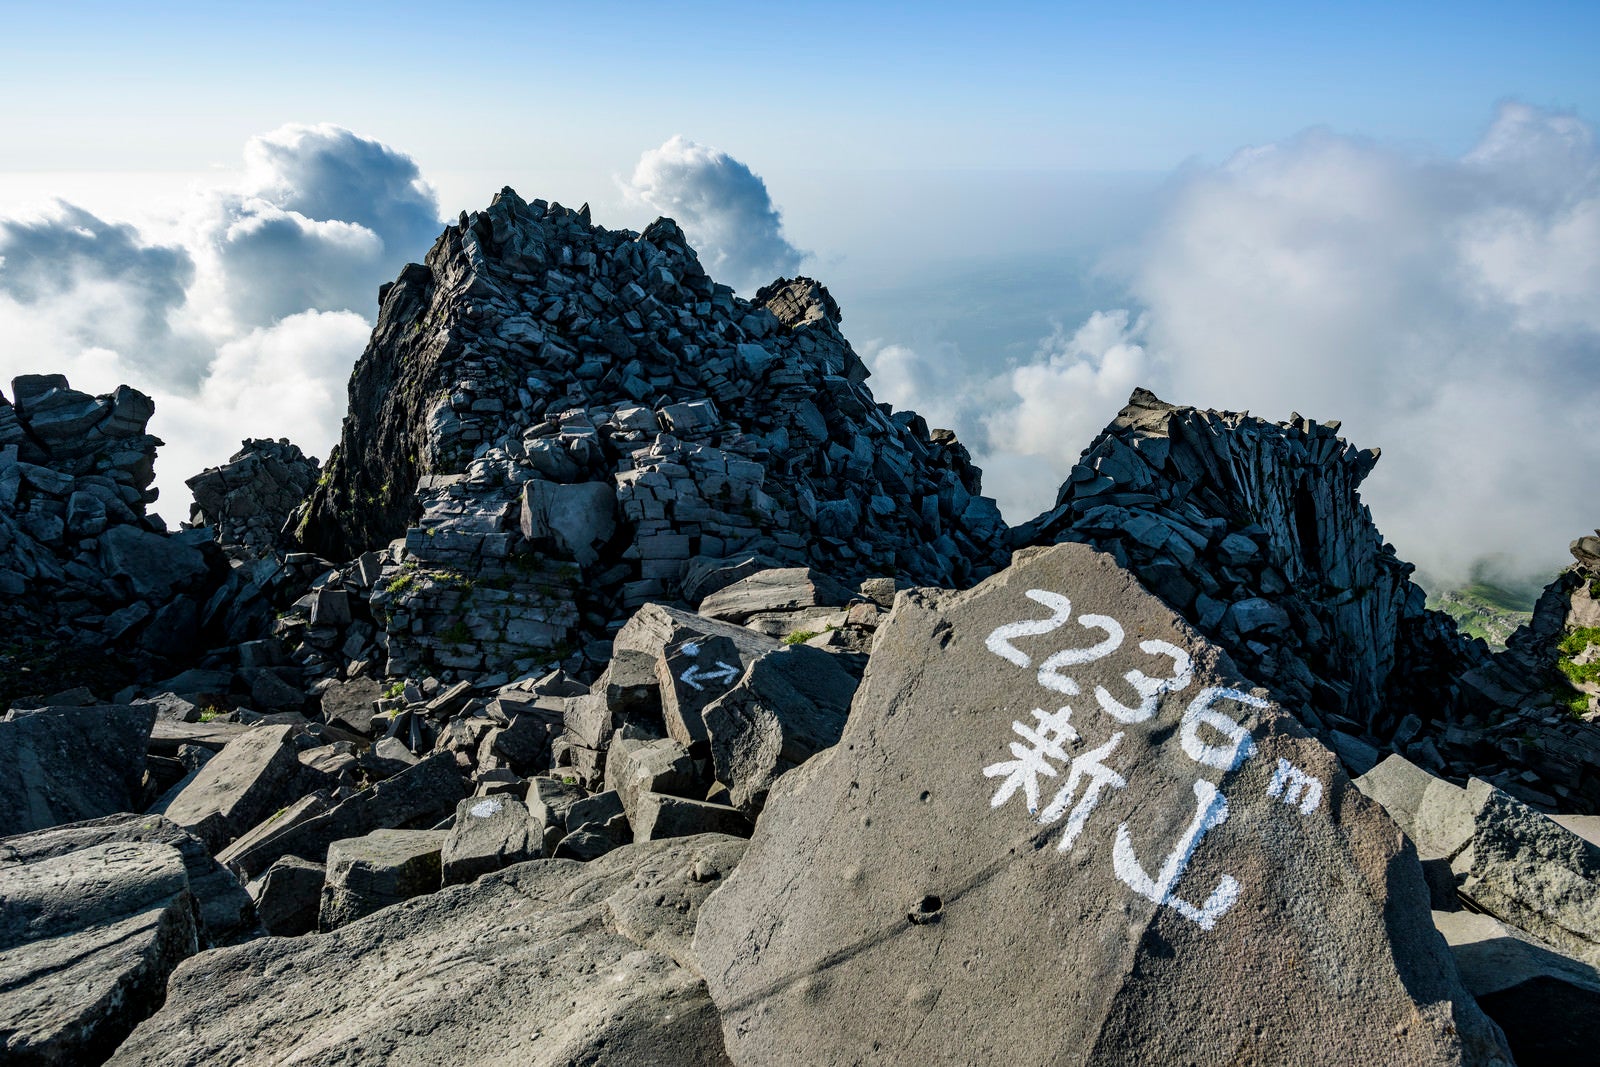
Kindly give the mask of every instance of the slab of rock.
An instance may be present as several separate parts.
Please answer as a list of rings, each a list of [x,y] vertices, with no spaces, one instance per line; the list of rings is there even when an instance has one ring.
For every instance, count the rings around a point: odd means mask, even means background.
[[[0,837],[134,810],[140,807],[147,743],[158,714],[151,705],[108,705],[95,707],[43,708],[20,713],[13,711],[0,721]]]
[[[1432,925],[1415,853],[1378,806],[1350,786],[1333,755],[1235,673],[1231,663],[1105,555],[1067,543],[1018,555],[1012,567],[964,594],[927,591],[902,595],[884,626],[840,743],[778,781],[742,865],[703,911],[694,944],[722,1016],[730,1053],[739,1063],[855,1063],[868,1048],[884,1061],[1129,1064],[1510,1062],[1500,1033],[1472,1003]]]
[[[1487,915],[1464,911],[1436,912],[1433,920],[1449,946],[1463,982],[1486,1013],[1501,1026],[1517,1063],[1525,1067],[1543,1064],[1579,1064],[1591,1062],[1600,1043],[1600,970],[1554,951]]]
[[[513,797],[499,795],[464,799],[457,806],[455,824],[448,832],[443,848],[441,859],[444,885],[465,883],[518,862],[539,858],[544,854],[542,826],[535,823],[526,805]]]
[[[151,601],[165,599],[177,588],[198,580],[206,574],[207,566],[203,554],[197,549],[176,538],[150,533],[132,525],[119,525],[108,530],[97,539],[100,569],[110,576],[125,581],[134,595]]]
[[[753,828],[749,816],[731,806],[647,791],[637,794],[629,819],[636,840],[658,840],[666,838],[691,836],[704,833],[719,833],[742,837],[748,836]]]
[[[329,846],[318,923],[319,930],[327,932],[403,900],[437,891],[441,884],[441,853],[448,832],[428,830],[377,830],[363,837],[333,841]]]
[[[317,815],[228,858],[229,866],[246,878],[255,878],[282,855],[295,855],[318,862],[324,862],[329,845],[336,840],[366,835],[377,829],[405,829],[429,827],[450,814],[469,790],[449,753],[436,754]]]
[[[325,865],[286,855],[274,863],[254,886],[256,893],[256,909],[263,928],[272,936],[299,936],[317,929],[326,874]]]
[[[693,760],[683,743],[670,738],[642,738],[628,735],[626,730],[618,730],[608,750],[606,766],[606,789],[617,793],[631,821],[640,792],[650,791],[686,796],[692,795],[699,784]]]
[[[832,578],[809,567],[794,567],[760,571],[706,596],[699,606],[699,613],[706,617],[742,623],[757,614],[816,607],[839,607],[859,598],[855,592]]]
[[[25,863],[0,866],[0,1022],[0,1060],[14,1065],[99,1063],[161,1003],[167,977],[179,962],[199,950],[194,905],[188,886],[183,856],[172,846],[151,842],[112,842]]]
[[[544,481],[532,481],[524,487],[521,505],[520,522],[523,536],[531,542],[552,541],[561,554],[586,567],[594,564],[599,557],[598,552],[611,538],[616,526],[615,517],[617,505],[615,487],[609,482],[591,482],[576,484],[560,484]]]
[[[753,815],[759,812],[774,781],[782,774],[839,741],[859,679],[841,657],[805,646],[792,646],[756,661],[733,688],[705,708],[701,716],[707,727],[717,780],[727,787],[731,804]]]
[[[540,776],[529,780],[526,792],[526,802],[531,818],[540,828],[544,845],[544,855],[552,855],[558,843],[567,834],[567,820],[572,807],[585,798],[585,791],[575,783],[555,778]]]
[[[168,805],[165,816],[198,836],[215,852],[280,808],[299,798],[302,767],[293,740],[296,730],[290,726],[260,726],[234,740],[204,766],[189,785]]]
[[[375,702],[384,695],[384,690],[377,682],[366,678],[355,678],[340,683],[324,691],[321,696],[321,705],[324,721],[330,724],[341,726],[363,736],[370,735],[372,719],[376,711]]]
[[[105,844],[142,842],[172,846],[182,855],[189,888],[199,907],[199,937],[203,947],[232,943],[257,933],[255,915],[249,895],[233,873],[215,859],[205,845],[192,834],[163,817],[125,813],[0,839],[0,873],[6,868],[70,854]]]
[[[382,915],[314,938],[266,940],[197,957],[173,975],[166,1006],[116,1051],[117,1065],[289,1060],[364,1065],[515,1062],[534,1066],[601,1062],[616,1067],[727,1065],[717,1014],[695,969],[689,940],[700,905],[737,861],[744,842],[718,836],[630,845],[588,865],[556,860],[524,864],[393,907]]]

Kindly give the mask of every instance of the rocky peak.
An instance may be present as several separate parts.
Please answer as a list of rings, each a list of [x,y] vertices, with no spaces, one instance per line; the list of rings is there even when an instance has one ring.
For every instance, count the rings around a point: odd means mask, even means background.
[[[288,440],[247,439],[226,464],[208,469],[185,481],[195,497],[189,525],[210,528],[226,551],[239,558],[266,558],[281,546],[283,527],[290,513],[310,493],[319,478],[320,464]]]
[[[889,576],[929,584],[966,585],[1004,565],[1005,528],[966,451],[915,415],[879,405],[864,384],[869,372],[840,332],[837,302],[812,278],[779,279],[748,302],[708,277],[676,223],[661,218],[639,234],[593,226],[585,213],[502,191],[486,211],[465,215],[434,244],[424,265],[410,265],[382,291],[379,322],[351,380],[351,412],[322,479],[295,521],[300,543],[321,556],[341,560],[388,545],[386,589],[405,574],[398,593],[439,587],[428,575],[458,575],[505,593],[517,640],[471,635],[494,646],[482,655],[521,659],[605,630],[648,599],[685,600],[684,576],[739,557],[777,565],[811,565],[846,581]],[[383,613],[403,620],[402,649],[433,627],[402,603],[385,603]],[[461,639],[454,602],[417,607]],[[453,654],[425,640],[418,652],[429,663]]]

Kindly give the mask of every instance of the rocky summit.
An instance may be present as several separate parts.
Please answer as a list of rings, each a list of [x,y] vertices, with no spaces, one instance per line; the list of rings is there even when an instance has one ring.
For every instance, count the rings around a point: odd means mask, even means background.
[[[1500,653],[1433,611],[1358,496],[1379,454],[1340,438],[1338,424],[1180,407],[1140,389],[1068,472],[1051,510],[1008,529],[955,435],[875,400],[834,298],[813,278],[779,278],[746,301],[710,278],[671,219],[634,234],[506,189],[380,290],[378,324],[352,375],[341,440],[324,465],[287,440],[256,440],[188,481],[195,507],[176,531],[153,515],[153,403],[133,387],[90,397],[51,373],[16,379],[0,412],[0,1062],[22,1064],[1293,1064],[1559,1064],[1591,1062],[1600,1004],[1600,537],[1588,537]]]

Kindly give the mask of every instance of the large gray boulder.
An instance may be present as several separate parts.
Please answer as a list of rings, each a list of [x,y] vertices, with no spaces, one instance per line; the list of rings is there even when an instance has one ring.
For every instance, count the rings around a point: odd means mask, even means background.
[[[154,706],[109,705],[92,707],[52,707],[9,713],[0,723],[0,837],[140,809],[147,745],[158,712]]]
[[[741,868],[702,911],[695,943],[734,1060],[745,1064],[858,1063],[868,1051],[886,1063],[1509,1063],[1502,1036],[1464,991],[1432,922],[1415,853],[1380,808],[1351,787],[1334,755],[1236,673],[1231,663],[1105,555],[1068,543],[1018,555],[1013,567],[965,593],[905,592],[884,627],[840,743],[778,781]]]
[[[449,831],[443,846],[441,857],[443,883],[449,885],[469,882],[480,876],[517,863],[541,857],[544,853],[542,824],[535,823],[526,805],[512,796],[497,795],[464,799],[458,804],[454,826]]]
[[[755,661],[734,687],[706,707],[701,716],[707,728],[717,780],[727,787],[731,804],[749,813],[759,813],[776,778],[839,740],[860,678],[842,657],[798,644]]]
[[[238,851],[230,850],[226,861],[231,868],[245,878],[256,878],[281,856],[294,855],[316,862],[324,862],[330,845],[336,840],[363,836],[377,829],[405,829],[426,828],[451,814],[468,790],[450,753],[433,755],[279,834],[264,834],[253,847]]]
[[[1379,803],[1416,843],[1421,860],[1444,868],[1456,894],[1474,907],[1572,956],[1600,966],[1600,847],[1485,781],[1472,779],[1465,788],[1435,777],[1394,754],[1356,781],[1356,786]]]
[[[124,581],[133,595],[146,600],[164,600],[174,591],[195,582],[207,573],[207,565],[202,552],[178,539],[148,532],[131,525],[120,525],[107,530],[98,540],[100,569],[112,578]]]
[[[1501,1026],[1519,1066],[1593,1063],[1600,1042],[1600,970],[1554,951],[1490,916],[1466,911],[1434,912],[1435,923],[1449,945],[1464,985],[1471,991],[1481,1008]]]
[[[696,971],[690,942],[701,904],[737,861],[745,842],[719,837],[698,837],[628,846],[588,864],[557,860],[525,863],[393,908],[328,934],[299,939],[269,939],[196,957],[173,976],[165,1008],[136,1031],[110,1061],[117,1065],[217,1062],[302,1062],[403,1066],[447,1063],[606,1064],[612,1067],[727,1065],[717,1014]]]
[[[260,726],[230,742],[206,764],[165,810],[168,818],[199,836],[215,852],[225,845],[301,795],[302,768],[293,740],[296,730],[290,725],[272,726]]]
[[[144,842],[170,846],[178,850],[183,859],[189,888],[199,908],[199,936],[203,946],[229,944],[257,933],[251,898],[232,872],[217,861],[201,840],[162,816],[124,813],[0,839],[0,876],[9,868],[29,864],[107,844]]]
[[[178,962],[198,951],[194,903],[189,891],[183,856],[172,846],[150,842],[114,842],[0,868],[0,1059],[17,1067],[100,1063],[136,1025],[160,1006],[167,977]]]
[[[857,593],[836,580],[809,567],[764,569],[705,597],[699,606],[699,613],[706,617],[742,623],[757,614],[820,607],[839,607],[860,598]]]
[[[319,930],[331,930],[401,901],[436,891],[441,885],[441,854],[448,832],[429,830],[379,830],[359,838],[335,841],[328,847],[325,879],[318,921]]]

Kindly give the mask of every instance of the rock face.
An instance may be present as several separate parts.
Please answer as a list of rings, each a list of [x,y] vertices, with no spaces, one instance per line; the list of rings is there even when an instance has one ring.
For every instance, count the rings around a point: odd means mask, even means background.
[[[319,463],[287,440],[247,439],[225,465],[209,469],[185,480],[195,498],[190,517],[191,525],[211,528],[218,542],[235,558],[264,558],[282,546],[282,532],[289,515],[316,485],[320,472]]]
[[[171,846],[147,842],[124,842],[97,845],[62,855],[0,867],[0,1040],[0,1058],[10,1065],[97,1063],[161,1003],[168,973],[198,948],[195,916],[182,855]]]
[[[1378,532],[1356,489],[1378,460],[1378,451],[1359,449],[1337,436],[1338,425],[1293,416],[1286,422],[1166,404],[1142,388],[1086,452],[1062,485],[1055,508],[1013,531],[1015,545],[1079,541],[1107,551],[1207,637],[1224,647],[1247,675],[1268,686],[1274,697],[1347,758],[1356,773],[1367,769],[1354,751],[1400,751],[1416,762],[1463,776],[1502,769],[1483,765],[1477,732],[1449,734],[1478,711],[1458,679],[1487,660],[1486,648],[1460,638],[1447,615],[1425,609],[1425,594]]]
[[[157,715],[154,706],[53,707],[8,713],[0,722],[0,837],[142,808],[140,798],[145,770],[145,750]]]
[[[1103,554],[1069,544],[1020,556],[1010,569],[966,594],[904,593],[882,631],[840,743],[777,783],[741,867],[702,911],[695,943],[734,1059],[741,1063],[850,1063],[870,1048],[887,1062],[1028,1062],[1509,1062],[1501,1036],[1461,988],[1429,919],[1428,895],[1410,847],[1377,806],[1351,787],[1334,756],[1239,676],[1232,664]],[[883,991],[902,994],[886,1014]]]
[[[745,842],[729,838],[699,837],[629,846],[587,865],[557,860],[521,864],[310,939],[269,939],[196,957],[174,975],[164,1009],[139,1028],[110,1061],[115,1064],[301,1060],[350,1064],[523,1063],[527,1064],[726,1065],[717,1015],[696,972],[690,941],[701,903],[737,861]],[[295,974],[288,984],[270,976]]]
[[[24,375],[13,380],[11,401],[0,393],[0,626],[10,638],[0,656],[0,707],[66,674],[110,692],[155,661],[182,655],[194,641],[199,624],[197,603],[183,594],[209,594],[215,550],[201,532],[169,538],[159,520],[146,517],[145,508],[157,496],[150,487],[158,439],[144,432],[155,408],[150,398],[126,385],[98,398],[72,389],[62,375]]]
[[[297,536],[308,549],[334,560],[382,549],[384,567],[372,605],[387,628],[390,670],[528,668],[578,653],[612,621],[648,601],[680,598],[686,574],[707,562],[759,555],[775,564],[814,565],[840,580],[899,574],[924,582],[966,585],[1005,563],[1005,533],[996,506],[980,494],[979,473],[953,436],[877,404],[863,383],[868,371],[839,331],[839,309],[823,287],[806,277],[778,281],[747,303],[708,278],[675,223],[662,218],[641,234],[595,228],[584,213],[521,198],[505,189],[488,209],[447,228],[422,265],[412,264],[382,292],[378,326],[351,379],[351,412],[326,472],[297,521]],[[573,669],[598,670],[603,658],[573,661]]]

